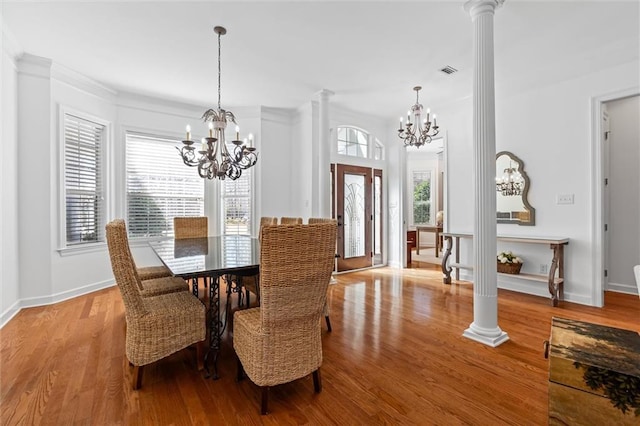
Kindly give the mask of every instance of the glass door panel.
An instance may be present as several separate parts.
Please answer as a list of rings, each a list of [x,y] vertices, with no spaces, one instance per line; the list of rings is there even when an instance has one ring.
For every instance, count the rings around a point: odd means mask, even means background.
[[[343,271],[367,267],[372,265],[372,176],[371,169],[362,167],[342,165],[337,164],[337,201],[338,239],[338,271]]]
[[[373,218],[374,222],[373,229],[373,263],[376,265],[382,264],[383,260],[382,249],[383,224],[382,203],[382,170],[378,170],[374,170],[373,187]]]

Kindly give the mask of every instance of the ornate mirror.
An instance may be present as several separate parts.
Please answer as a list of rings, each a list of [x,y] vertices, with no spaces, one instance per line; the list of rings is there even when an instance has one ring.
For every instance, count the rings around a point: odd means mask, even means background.
[[[524,169],[524,163],[517,156],[507,151],[503,151],[496,154],[496,179],[497,203],[496,207],[497,215],[497,223],[506,223],[530,226],[535,225],[535,209],[528,203],[528,193],[530,186],[530,181]]]

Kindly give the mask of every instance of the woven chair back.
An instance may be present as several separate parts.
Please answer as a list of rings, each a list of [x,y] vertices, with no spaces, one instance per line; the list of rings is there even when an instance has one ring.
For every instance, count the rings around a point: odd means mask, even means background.
[[[129,248],[126,226],[124,220],[120,219],[116,219],[106,225],[106,236],[113,273],[124,302],[126,315],[136,317],[144,314],[145,310],[140,292],[142,285],[136,271],[135,264]]]
[[[259,241],[263,240],[262,239],[262,230],[264,226],[268,226],[277,225],[278,223],[278,218],[276,217],[261,217],[260,221],[259,236]]]
[[[336,240],[336,221],[308,225],[266,226],[263,230],[261,246],[260,271],[261,322],[265,333],[277,333],[283,330],[303,329],[318,330],[319,338],[319,321],[326,298],[327,288],[333,270]]]
[[[327,218],[309,218],[308,221],[309,224],[322,223],[329,223],[335,221],[335,219]]]
[[[302,218],[298,217],[281,217],[280,222],[280,224],[285,225],[303,224]]]
[[[208,218],[205,216],[200,216],[196,217],[174,217],[174,239],[196,238],[207,237],[208,235]]]

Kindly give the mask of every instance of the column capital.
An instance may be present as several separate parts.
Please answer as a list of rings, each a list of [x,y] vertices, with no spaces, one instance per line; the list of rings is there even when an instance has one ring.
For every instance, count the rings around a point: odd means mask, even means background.
[[[327,89],[322,89],[319,91],[315,93],[317,94],[315,94],[320,100],[325,99],[325,100],[334,95],[335,94],[334,92]]]
[[[494,14],[495,9],[499,8],[503,4],[505,0],[468,0],[464,5],[464,9],[468,12],[472,19],[475,19],[477,16],[485,14]]]

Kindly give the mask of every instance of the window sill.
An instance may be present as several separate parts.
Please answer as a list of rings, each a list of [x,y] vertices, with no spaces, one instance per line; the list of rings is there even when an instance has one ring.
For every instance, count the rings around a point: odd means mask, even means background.
[[[60,248],[57,250],[61,257],[71,256],[84,254],[88,253],[99,252],[103,252],[107,250],[107,246],[106,242],[100,242],[96,243],[92,243],[82,244]]]

